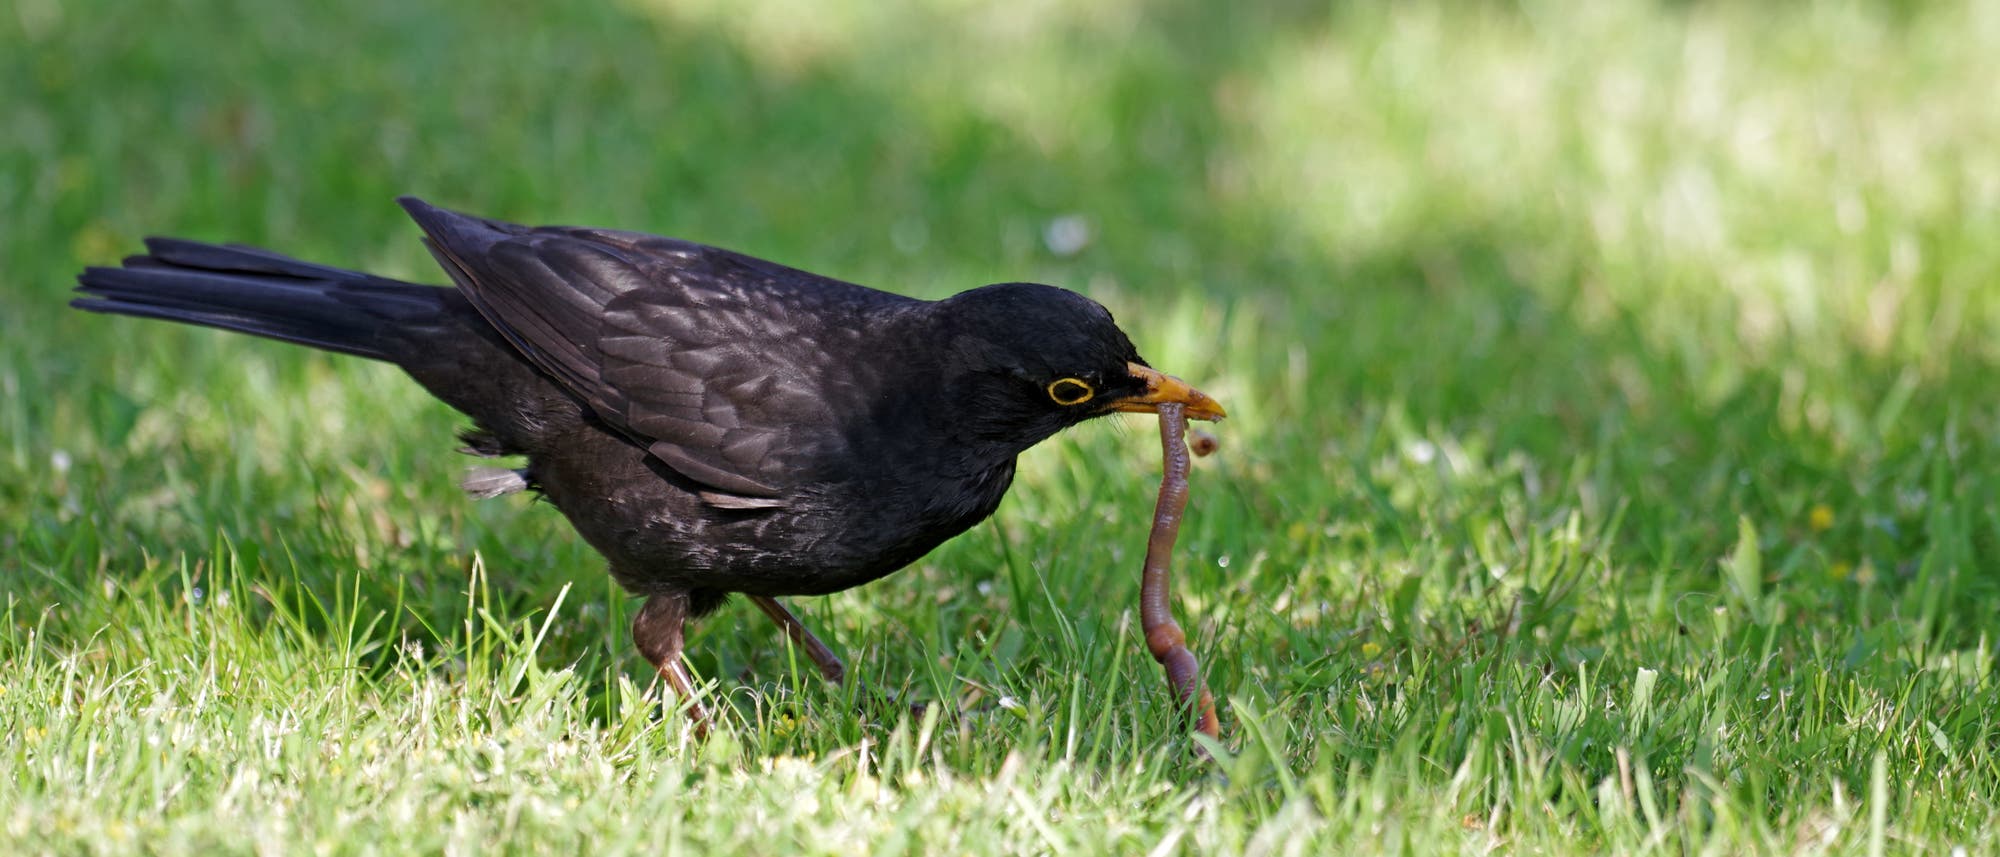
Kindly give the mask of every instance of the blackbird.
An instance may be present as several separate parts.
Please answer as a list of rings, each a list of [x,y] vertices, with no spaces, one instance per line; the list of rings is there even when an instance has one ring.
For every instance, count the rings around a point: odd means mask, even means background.
[[[1013,479],[1016,455],[1060,430],[1097,416],[1181,402],[1192,419],[1221,419],[1225,411],[1207,395],[1148,366],[1104,306],[1061,288],[1028,283],[989,284],[936,302],[909,298],[800,271],[719,248],[636,232],[570,227],[529,227],[456,213],[407,197],[399,199],[456,288],[419,285],[306,262],[257,248],[155,238],[119,268],[91,267],[79,275],[79,309],[204,325],[395,363],[432,394],[472,419],[461,437],[470,454],[525,457],[525,468],[477,468],[463,486],[478,498],[532,489],[545,497],[600,554],[623,589],[646,599],[632,625],[634,644],[680,697],[699,729],[708,721],[682,658],[685,624],[741,592],[778,623],[830,681],[840,682],[844,667],[775,597],[832,593],[872,581],[905,566],[993,513]]]

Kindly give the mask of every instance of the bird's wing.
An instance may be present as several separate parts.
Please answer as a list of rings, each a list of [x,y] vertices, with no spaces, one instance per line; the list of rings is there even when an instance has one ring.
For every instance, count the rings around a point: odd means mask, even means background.
[[[837,454],[847,445],[838,418],[842,405],[862,395],[856,380],[827,358],[860,344],[878,312],[915,301],[694,243],[629,232],[551,227],[531,228],[461,215],[406,198],[402,203],[426,233],[434,253],[480,313],[530,360],[590,408],[600,420],[644,445],[663,464],[712,490],[701,493],[713,505],[738,508],[779,506],[805,463]]]

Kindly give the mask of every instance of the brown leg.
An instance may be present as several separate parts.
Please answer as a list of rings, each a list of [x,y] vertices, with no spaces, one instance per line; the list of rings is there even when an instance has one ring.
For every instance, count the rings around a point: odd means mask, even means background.
[[[696,697],[694,682],[681,658],[684,647],[684,629],[689,610],[689,600],[686,592],[650,596],[634,619],[632,629],[634,643],[686,706],[686,713],[692,722],[699,737],[706,737],[711,720],[708,713]]]
[[[798,648],[808,655],[828,682],[838,685],[842,683],[844,676],[844,665],[840,659],[831,649],[808,630],[782,603],[771,597],[751,595],[747,597],[780,627]]]

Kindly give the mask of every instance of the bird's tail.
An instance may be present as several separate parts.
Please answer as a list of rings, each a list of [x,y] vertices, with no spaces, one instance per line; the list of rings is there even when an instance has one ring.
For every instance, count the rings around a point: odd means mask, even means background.
[[[78,276],[79,292],[85,294],[71,305],[89,311],[169,320],[236,331],[342,353],[401,363],[412,346],[410,333],[440,321],[447,289],[404,283],[346,270],[309,263],[264,250],[237,245],[214,245],[176,239],[150,238],[146,242],[149,253],[126,258],[122,267],[91,267]]]

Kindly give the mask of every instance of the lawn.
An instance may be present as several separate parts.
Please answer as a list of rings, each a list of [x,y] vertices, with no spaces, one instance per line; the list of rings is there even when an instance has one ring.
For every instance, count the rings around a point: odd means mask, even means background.
[[[18,1],[0,12],[0,776],[0,853],[322,853],[1761,853],[2000,852],[2000,96],[2000,2],[1143,4],[784,3],[660,0],[559,4],[370,0],[336,3]],[[842,652],[866,688],[827,688],[748,603],[733,603],[694,631],[689,653],[730,721],[705,743],[670,715],[625,633],[633,605],[545,504],[462,497],[455,415],[389,367],[234,335],[68,311],[70,278],[159,234],[244,242],[423,282],[443,281],[392,200],[400,192],[511,220],[620,226],[699,240],[926,298],[1020,278],[1076,288],[1109,305],[1153,364],[1188,378],[1229,407],[1221,454],[1198,462],[1178,559],[1178,609],[1224,709],[1218,759],[1197,758],[1136,629],[1138,568],[1160,465],[1151,421],[1127,416],[1074,430],[1033,450],[995,519],[881,583],[793,605]]]

